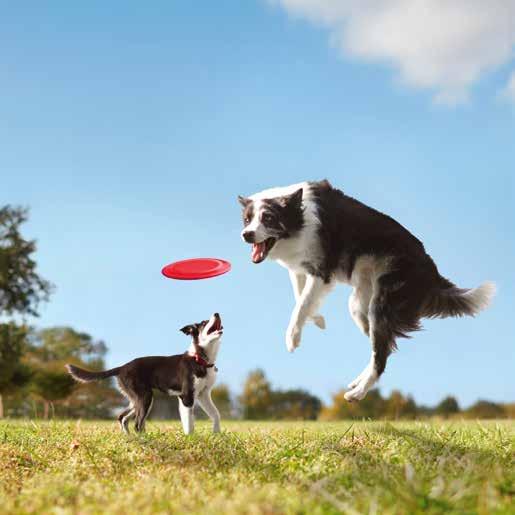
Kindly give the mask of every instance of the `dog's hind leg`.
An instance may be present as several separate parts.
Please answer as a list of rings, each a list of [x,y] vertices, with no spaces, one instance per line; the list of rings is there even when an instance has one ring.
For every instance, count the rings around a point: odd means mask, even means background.
[[[151,391],[145,393],[138,401],[135,407],[136,417],[135,428],[137,432],[143,432],[145,429],[145,422],[151,410],[153,402],[153,396]]]
[[[135,407],[138,397],[138,396],[129,383],[123,377],[118,377],[117,381],[120,392],[128,399],[129,403],[129,407],[121,413],[118,417],[119,424],[121,429],[124,433],[129,434],[129,430],[128,425],[131,419],[135,414]]]
[[[192,434],[194,430],[194,414],[193,410],[194,408],[193,403],[189,406],[185,405],[181,397],[180,396],[178,400],[179,406],[179,412],[183,428],[185,434],[188,435]]]
[[[354,288],[349,298],[349,311],[353,320],[359,329],[368,337],[370,330],[370,325],[368,315],[372,292],[371,284],[360,284],[359,287]],[[352,389],[359,384],[362,379],[368,372],[372,362],[372,359],[369,365],[348,385],[348,389]]]
[[[213,432],[216,433],[220,432],[220,415],[218,410],[212,400],[211,395],[211,391],[205,388],[199,395],[198,400],[199,404],[203,410],[209,417],[213,423]]]
[[[370,337],[372,345],[372,351],[370,361],[363,371],[349,386],[351,389],[345,393],[345,399],[349,401],[359,400],[363,399],[376,382],[385,369],[387,359],[394,345],[394,336],[387,326],[387,324],[375,323],[371,320]]]
[[[128,434],[129,433],[128,426],[130,419],[134,414],[135,411],[131,403],[131,405],[128,408],[123,411],[118,417],[118,421],[121,429],[124,433]]]
[[[293,289],[294,293],[295,300],[297,303],[303,291],[306,281],[306,274],[301,273],[297,273],[289,269],[289,274]],[[325,329],[326,325],[324,317],[318,313],[308,317],[321,329]]]
[[[349,298],[348,305],[350,314],[357,327],[367,336],[369,336],[370,325],[368,315],[370,303],[372,295],[372,289],[370,285],[366,284],[360,284],[359,287],[355,287]]]
[[[368,314],[370,340],[372,345],[372,351],[370,361],[363,371],[353,383],[351,383],[349,391],[345,393],[345,399],[352,401],[363,399],[384,371],[387,359],[390,354],[395,348],[395,336],[400,332],[394,330],[394,325],[392,321],[395,313],[400,313],[398,304],[396,299],[390,295],[391,291],[385,285],[391,282],[389,277],[385,274],[374,286],[374,293],[370,302]]]

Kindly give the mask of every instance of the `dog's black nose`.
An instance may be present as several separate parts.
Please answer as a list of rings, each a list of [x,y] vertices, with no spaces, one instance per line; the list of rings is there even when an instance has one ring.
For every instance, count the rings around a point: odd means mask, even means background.
[[[255,232],[253,231],[245,231],[243,234],[243,239],[248,243],[253,243],[255,239]]]
[[[221,317],[220,316],[219,313],[214,313],[214,317],[217,318]]]

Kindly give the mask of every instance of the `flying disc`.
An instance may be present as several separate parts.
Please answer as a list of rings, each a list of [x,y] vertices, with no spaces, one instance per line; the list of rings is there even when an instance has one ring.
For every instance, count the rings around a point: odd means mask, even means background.
[[[169,278],[181,280],[195,280],[215,277],[227,273],[231,268],[231,264],[227,261],[216,258],[195,258],[178,261],[165,266],[162,270],[162,274]]]

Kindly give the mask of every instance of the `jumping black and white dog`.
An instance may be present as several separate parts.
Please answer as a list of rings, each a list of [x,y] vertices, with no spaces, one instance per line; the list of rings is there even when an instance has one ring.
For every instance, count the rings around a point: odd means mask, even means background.
[[[121,429],[128,434],[128,424],[131,418],[135,416],[135,428],[138,433],[144,430],[145,421],[151,410],[153,398],[152,390],[156,389],[179,398],[179,411],[184,432],[190,435],[194,430],[194,406],[197,402],[213,422],[213,432],[220,432],[220,415],[211,398],[211,391],[215,383],[217,370],[214,365],[218,352],[223,332],[220,314],[214,313],[210,319],[182,327],[181,331],[192,338],[189,350],[185,354],[169,356],[149,356],[135,359],[119,367],[104,371],[96,372],[89,371],[70,364],[66,365],[68,371],[78,382],[89,382],[116,376],[120,390],[128,398],[130,405],[118,417]]]
[[[252,244],[252,261],[257,264],[270,257],[288,270],[293,287],[296,302],[286,334],[287,349],[292,352],[300,345],[302,329],[307,320],[311,320],[321,328],[325,328],[325,320],[317,311],[324,297],[338,281],[349,284],[354,288],[349,300],[350,313],[357,326],[371,339],[372,353],[369,364],[349,385],[345,397],[349,401],[362,400],[384,371],[389,354],[396,349],[396,339],[421,328],[419,319],[452,316],[475,315],[489,304],[495,292],[495,284],[487,282],[475,289],[461,289],[439,274],[438,269],[421,242],[406,229],[390,217],[367,206],[333,187],[327,180],[318,182],[306,182],[286,187],[269,189],[246,198],[238,197],[243,209],[244,228],[241,235],[245,242]]]

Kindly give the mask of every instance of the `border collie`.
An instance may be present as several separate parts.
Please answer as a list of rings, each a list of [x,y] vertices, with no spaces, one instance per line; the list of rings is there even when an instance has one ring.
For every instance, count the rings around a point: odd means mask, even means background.
[[[151,410],[153,398],[152,389],[157,389],[172,396],[178,396],[180,417],[185,434],[191,434],[194,430],[194,406],[197,401],[213,423],[213,432],[220,432],[220,415],[211,398],[211,391],[215,383],[217,370],[214,365],[218,352],[223,332],[220,314],[214,313],[209,320],[187,325],[179,330],[192,337],[192,341],[189,350],[182,355],[141,357],[113,369],[97,372],[88,371],[70,364],[65,365],[68,371],[78,382],[89,382],[116,376],[121,392],[128,398],[130,405],[118,417],[120,428],[127,433],[130,419],[135,416],[135,428],[138,433],[144,430],[145,422]]]
[[[327,180],[317,182],[306,182],[286,187],[269,189],[246,198],[240,196],[239,201],[243,208],[243,224],[242,239],[252,245],[251,257],[254,263],[260,263],[269,257],[288,269],[293,287],[296,302],[286,334],[286,348],[292,353],[300,344],[303,326],[309,319],[321,328],[325,328],[325,322],[318,309],[324,297],[338,281],[354,287],[349,300],[350,314],[357,326],[371,340],[372,352],[369,364],[349,385],[345,397],[349,402],[363,399],[385,369],[387,358],[396,348],[396,339],[421,328],[420,319],[452,316],[475,315],[489,304],[495,292],[495,284],[488,282],[474,289],[461,289],[440,275],[434,262],[426,252],[422,243],[405,228],[390,217],[367,206],[333,187]]]

